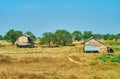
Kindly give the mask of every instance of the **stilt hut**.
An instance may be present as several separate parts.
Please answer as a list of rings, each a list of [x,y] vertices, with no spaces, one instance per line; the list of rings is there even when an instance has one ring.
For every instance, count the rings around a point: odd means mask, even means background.
[[[16,44],[18,48],[19,47],[34,47],[34,45],[33,41],[31,37],[27,35],[21,35],[17,40]]]

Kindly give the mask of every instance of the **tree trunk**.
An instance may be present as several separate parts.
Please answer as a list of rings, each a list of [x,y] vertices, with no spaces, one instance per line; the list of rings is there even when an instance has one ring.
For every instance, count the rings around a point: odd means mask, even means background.
[[[117,41],[117,39],[114,40]]]
[[[51,46],[49,41],[48,45],[49,43],[48,47],[50,47]]]
[[[12,45],[15,45],[15,42],[12,42]]]
[[[66,42],[64,40],[63,42],[64,46],[66,46]]]

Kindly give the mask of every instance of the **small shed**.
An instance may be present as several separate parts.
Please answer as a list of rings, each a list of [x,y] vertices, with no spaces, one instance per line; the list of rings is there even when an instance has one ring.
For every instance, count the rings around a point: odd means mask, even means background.
[[[94,52],[107,53],[108,51],[108,47],[104,45],[104,44],[92,37],[88,39],[84,42],[84,52]]]
[[[22,35],[20,36],[19,36],[16,42],[17,47],[34,47],[34,45],[33,41],[31,37],[27,35]]]

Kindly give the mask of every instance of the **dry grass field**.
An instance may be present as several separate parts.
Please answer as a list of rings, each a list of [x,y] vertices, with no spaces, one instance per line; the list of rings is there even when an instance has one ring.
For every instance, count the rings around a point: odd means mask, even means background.
[[[52,48],[44,48],[40,47],[34,48],[17,48],[14,46],[2,46],[4,47],[0,47],[0,79],[120,79],[120,63],[114,62],[104,62],[99,60],[95,60],[96,57],[103,55],[104,54],[94,53],[83,53],[82,48],[81,46],[71,46]],[[119,54],[119,51],[118,51],[113,54]]]

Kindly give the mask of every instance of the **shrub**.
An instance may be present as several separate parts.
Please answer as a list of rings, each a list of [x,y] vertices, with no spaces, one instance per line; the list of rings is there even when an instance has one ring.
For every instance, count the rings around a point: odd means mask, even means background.
[[[101,60],[105,62],[110,60],[110,56],[102,56],[95,58]]]
[[[115,62],[119,62],[120,64],[120,55],[117,55],[113,56],[101,56],[94,59],[98,59],[101,60],[105,62],[108,61]]]
[[[120,55],[116,55],[116,56],[111,57],[111,62],[120,62]]]

